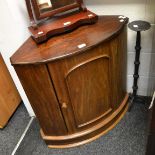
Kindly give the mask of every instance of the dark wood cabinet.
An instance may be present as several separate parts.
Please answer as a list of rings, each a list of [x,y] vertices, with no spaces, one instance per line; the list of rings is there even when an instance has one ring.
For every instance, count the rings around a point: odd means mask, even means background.
[[[127,110],[128,106],[127,102],[128,98],[128,94],[126,92],[126,67],[127,41],[126,24],[128,20],[126,17],[123,21],[117,16],[100,16],[96,24],[83,26],[69,33],[53,37],[45,43],[38,45],[30,38],[27,40],[11,58],[11,61],[19,77],[32,106],[41,126],[41,135],[50,148],[65,148],[80,145],[91,141],[101,136],[114,127],[123,116]]]

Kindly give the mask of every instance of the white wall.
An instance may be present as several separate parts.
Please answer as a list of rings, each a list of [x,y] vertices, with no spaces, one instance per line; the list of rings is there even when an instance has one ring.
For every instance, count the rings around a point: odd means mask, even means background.
[[[19,47],[29,36],[29,33],[27,29],[29,22],[27,11],[25,5],[25,0],[4,0],[6,1],[0,0],[0,17],[1,21],[0,28],[0,49],[13,78],[25,105],[29,112],[31,116],[34,115],[33,111],[24,92],[16,74],[13,68],[10,64],[9,58]],[[130,21],[137,20],[137,19],[146,20],[154,24],[155,22],[155,4],[154,0],[84,0],[88,8],[94,12],[100,15],[113,15],[118,14],[124,15],[130,18]],[[150,30],[142,33],[142,44],[141,63],[140,72],[139,89],[138,94],[143,95],[151,95],[155,84],[155,25]],[[128,81],[127,83],[128,87],[128,91],[131,91],[132,85],[133,64],[134,56],[134,50],[136,34],[129,29],[128,38]]]
[[[14,81],[21,96],[27,109],[28,109],[30,115],[32,116],[34,115],[33,111],[25,94],[23,89],[15,72],[13,68],[10,63],[10,59],[9,59],[11,56],[21,45],[29,36],[29,32],[27,31],[27,27],[29,23],[27,14],[25,6],[25,1],[23,0],[11,0],[13,1],[5,0],[1,0],[0,3],[0,20],[1,18],[0,27],[0,51],[6,63]]]
[[[89,9],[96,13],[100,15],[114,15],[112,14],[120,15],[124,15],[128,17],[129,17],[130,21],[137,20],[144,20],[148,21],[153,24],[155,24],[155,0],[94,0],[86,0],[86,3]],[[139,85],[138,95],[152,95],[153,91],[154,88],[155,90],[155,38],[154,40],[155,34],[155,26],[153,25],[150,30],[146,31],[147,32],[142,32],[142,46],[141,55],[140,60],[141,58],[140,73],[140,78],[138,83]],[[134,67],[134,57],[135,55],[134,50],[136,35],[136,33],[130,30],[128,30],[128,69],[127,73],[128,75],[127,86],[128,92],[132,92],[132,87]]]

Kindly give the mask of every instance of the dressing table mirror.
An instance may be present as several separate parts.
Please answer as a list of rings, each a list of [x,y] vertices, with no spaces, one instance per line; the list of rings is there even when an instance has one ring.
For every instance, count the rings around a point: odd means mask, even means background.
[[[50,37],[57,34],[63,33],[67,31],[70,31],[82,25],[87,24],[91,24],[96,22],[98,18],[97,19],[97,15],[89,11],[85,6],[83,2],[83,0],[26,0],[26,3],[30,19],[31,24],[29,28],[31,34],[34,40],[38,43],[44,42],[45,41]]]

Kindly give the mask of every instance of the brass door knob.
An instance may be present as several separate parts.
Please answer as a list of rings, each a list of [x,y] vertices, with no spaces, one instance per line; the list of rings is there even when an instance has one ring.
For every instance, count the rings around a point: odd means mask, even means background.
[[[67,103],[65,102],[62,103],[62,108],[66,108],[65,109],[67,108]]]

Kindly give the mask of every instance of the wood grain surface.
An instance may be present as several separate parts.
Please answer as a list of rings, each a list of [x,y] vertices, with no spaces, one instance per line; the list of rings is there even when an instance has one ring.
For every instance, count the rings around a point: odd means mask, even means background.
[[[47,42],[41,45],[36,45],[32,39],[28,39],[24,44],[11,58],[12,63],[20,79],[41,126],[41,135],[49,147],[58,148],[63,148],[77,146],[91,141],[97,138],[113,128],[124,115],[128,107],[128,95],[126,92],[126,73],[127,39],[126,24],[128,19],[126,18],[123,23],[118,16],[100,16],[97,24],[82,27],[72,32],[57,36],[51,39]]]
[[[114,37],[119,34],[122,29],[127,22],[128,18],[124,19],[124,22],[120,22],[119,16],[100,16],[98,21],[96,24],[83,26],[77,29],[70,33],[66,33],[58,36],[56,36],[50,39],[46,42],[42,44],[36,44],[34,40],[30,38],[21,46],[11,58],[11,63],[15,65],[16,64],[26,64],[43,63],[55,60],[60,59],[74,55],[88,50],[88,49],[98,45],[99,44]],[[80,44],[85,44],[87,45],[83,48],[78,49],[78,45],[82,45]]]
[[[7,123],[9,119],[12,115],[21,101],[21,100],[20,96],[12,79],[10,74],[2,57],[1,52],[0,55],[0,128],[3,128]]]

